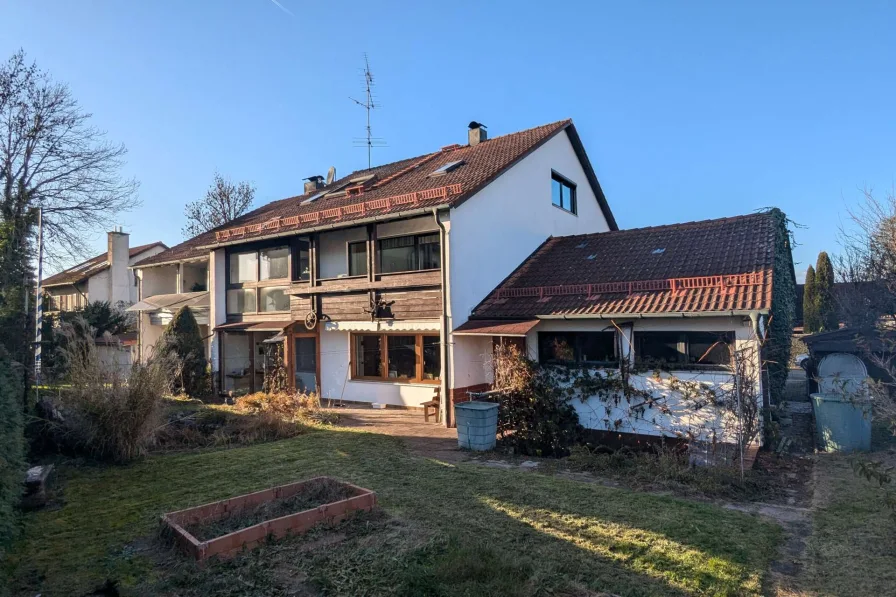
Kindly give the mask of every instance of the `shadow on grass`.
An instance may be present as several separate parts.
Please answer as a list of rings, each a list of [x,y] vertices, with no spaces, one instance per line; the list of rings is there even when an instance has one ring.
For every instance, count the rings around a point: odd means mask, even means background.
[[[278,578],[333,595],[458,595],[503,594],[522,595],[564,591],[577,585],[624,595],[759,595],[758,582],[778,539],[777,528],[752,517],[717,507],[537,475],[466,465],[454,466],[410,455],[396,438],[336,428],[311,432],[292,439],[219,451],[158,455],[130,466],[66,470],[65,505],[57,511],[29,514],[24,537],[9,556],[16,589],[63,595],[84,592],[111,577],[150,595],[157,583],[176,582],[176,594],[289,594]],[[180,558],[161,563],[148,554],[130,547],[142,537],[153,536],[160,514],[322,474],[374,489],[388,521],[358,519],[341,530],[346,540],[295,554],[318,535],[281,541],[203,572]],[[213,579],[225,570],[271,588],[259,593],[235,580],[230,591]]]

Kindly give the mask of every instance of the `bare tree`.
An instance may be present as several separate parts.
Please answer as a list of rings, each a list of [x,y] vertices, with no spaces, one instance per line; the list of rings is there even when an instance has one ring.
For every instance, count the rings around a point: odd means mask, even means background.
[[[66,85],[55,82],[34,64],[27,64],[24,52],[20,50],[4,64],[0,64],[0,190],[0,217],[19,247],[29,244],[34,234],[35,208],[42,207],[47,257],[52,262],[85,255],[85,232],[101,231],[114,225],[117,212],[135,207],[137,183],[120,175],[126,152],[125,146],[106,142],[105,133],[90,125],[91,114],[83,111]]]
[[[185,212],[187,223],[182,230],[184,237],[188,239],[218,227],[239,217],[248,211],[254,199],[255,187],[245,180],[235,184],[229,179],[216,172],[213,181],[204,198],[186,205]]]

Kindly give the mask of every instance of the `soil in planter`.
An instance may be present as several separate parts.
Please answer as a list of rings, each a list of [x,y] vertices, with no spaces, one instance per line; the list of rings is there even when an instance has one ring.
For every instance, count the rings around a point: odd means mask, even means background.
[[[200,541],[210,540],[269,520],[315,508],[322,505],[340,501],[358,495],[358,490],[331,479],[322,479],[310,483],[299,493],[291,497],[267,502],[239,510],[221,519],[203,522],[187,526],[186,530]]]

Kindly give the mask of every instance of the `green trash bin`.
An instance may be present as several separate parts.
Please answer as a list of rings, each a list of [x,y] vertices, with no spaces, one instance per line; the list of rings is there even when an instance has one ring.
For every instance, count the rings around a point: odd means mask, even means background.
[[[872,403],[865,397],[847,393],[817,393],[811,395],[816,423],[817,444],[826,451],[839,452],[868,451],[871,446]]]
[[[498,413],[499,404],[490,402],[474,401],[455,403],[454,409],[459,447],[476,451],[487,451],[493,449],[496,444]]]

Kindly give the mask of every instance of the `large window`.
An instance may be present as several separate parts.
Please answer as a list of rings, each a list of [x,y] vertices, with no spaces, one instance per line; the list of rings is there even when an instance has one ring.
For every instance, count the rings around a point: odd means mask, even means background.
[[[352,379],[412,382],[438,382],[441,369],[441,354],[438,336],[418,334],[353,334],[351,338],[352,346]]]
[[[276,312],[289,311],[290,302],[289,297],[286,293],[287,287],[262,287],[258,289],[259,291],[259,312]]]
[[[601,332],[542,332],[538,333],[539,347],[539,359],[540,363],[557,364],[584,365],[588,364],[599,365],[618,365],[618,359],[616,353],[615,333],[611,331]]]
[[[290,248],[285,246],[263,248],[255,251],[245,251],[229,254],[229,274],[226,304],[227,314],[245,314],[289,311],[289,297],[286,284],[290,277]]]
[[[379,240],[380,273],[388,273],[436,269],[440,268],[440,240],[438,232],[418,235],[388,238]]]
[[[294,279],[298,281],[305,281],[310,280],[310,244],[308,240],[300,239],[296,243],[296,270],[294,273]]]
[[[365,240],[358,242],[352,242],[348,243],[348,270],[350,276],[360,276],[367,275],[367,244]]]
[[[576,185],[558,173],[552,171],[552,204],[574,214],[577,214]]]
[[[289,277],[289,247],[278,247],[270,249],[264,249],[259,252],[260,272],[259,280],[265,281],[266,280],[285,279]]]
[[[255,313],[257,309],[256,298],[256,289],[252,288],[248,289],[241,289],[229,289],[226,294],[227,304],[227,312],[232,314]]]
[[[636,356],[639,361],[648,366],[664,366],[707,367],[711,368],[726,367],[731,364],[730,346],[733,342],[733,334],[729,332],[635,332]]]

